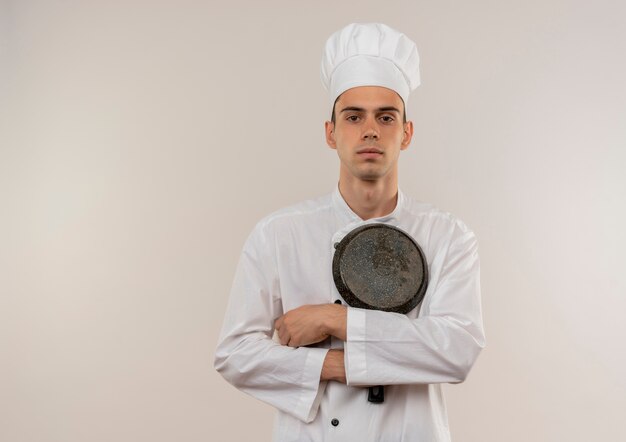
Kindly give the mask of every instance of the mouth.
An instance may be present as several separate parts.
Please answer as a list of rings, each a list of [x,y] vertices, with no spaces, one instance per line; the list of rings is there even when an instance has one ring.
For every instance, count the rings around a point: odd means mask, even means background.
[[[373,147],[366,147],[368,148],[364,148],[357,151],[357,154],[377,154],[382,155],[383,153],[384,152],[380,149]]]

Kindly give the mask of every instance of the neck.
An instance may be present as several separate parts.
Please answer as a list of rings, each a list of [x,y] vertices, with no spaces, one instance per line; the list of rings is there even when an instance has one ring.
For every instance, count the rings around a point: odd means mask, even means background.
[[[398,193],[397,176],[394,176],[379,180],[371,181],[360,180],[353,177],[340,176],[339,185],[339,190],[343,198],[354,213],[355,213],[363,220],[374,218],[382,217],[391,213],[396,208]]]

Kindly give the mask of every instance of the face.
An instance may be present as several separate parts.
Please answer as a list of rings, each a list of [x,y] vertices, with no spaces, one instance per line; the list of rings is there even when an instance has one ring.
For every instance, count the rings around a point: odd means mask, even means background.
[[[329,146],[337,151],[341,163],[340,170],[340,179],[354,179],[368,181],[376,181],[397,177],[397,164],[400,152],[408,147],[413,133],[412,122],[403,123],[402,118],[404,107],[403,101],[397,93],[387,88],[375,86],[363,86],[347,90],[340,96],[335,105],[335,123],[326,122],[326,139]]]

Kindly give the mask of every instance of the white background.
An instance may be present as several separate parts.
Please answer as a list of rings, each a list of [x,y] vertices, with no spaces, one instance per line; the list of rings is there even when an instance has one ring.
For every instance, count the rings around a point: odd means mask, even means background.
[[[218,441],[270,440],[273,410],[229,386],[212,368],[213,354],[241,245],[257,220],[277,208],[332,191],[338,176],[338,160],[323,140],[323,122],[331,113],[318,74],[324,40],[334,31],[351,22],[381,21],[415,39],[421,55],[422,83],[409,102],[408,116],[416,125],[412,146],[401,155],[400,184],[404,192],[458,215],[478,234],[482,264],[483,305],[488,345],[465,383],[446,387],[453,440],[463,442],[626,441],[625,321],[626,205],[626,8],[621,1],[315,1],[15,1],[0,2],[0,440],[9,442]]]

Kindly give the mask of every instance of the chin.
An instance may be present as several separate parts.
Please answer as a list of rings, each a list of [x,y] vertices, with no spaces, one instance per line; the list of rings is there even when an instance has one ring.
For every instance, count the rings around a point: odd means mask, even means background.
[[[370,173],[360,173],[357,177],[362,180],[365,181],[375,181],[381,179],[384,175],[379,173],[375,173],[374,172]]]
[[[370,167],[373,165],[362,164],[361,167],[347,167],[346,169],[354,178],[365,181],[375,181],[379,180],[383,178],[388,174],[389,170],[381,167]]]

